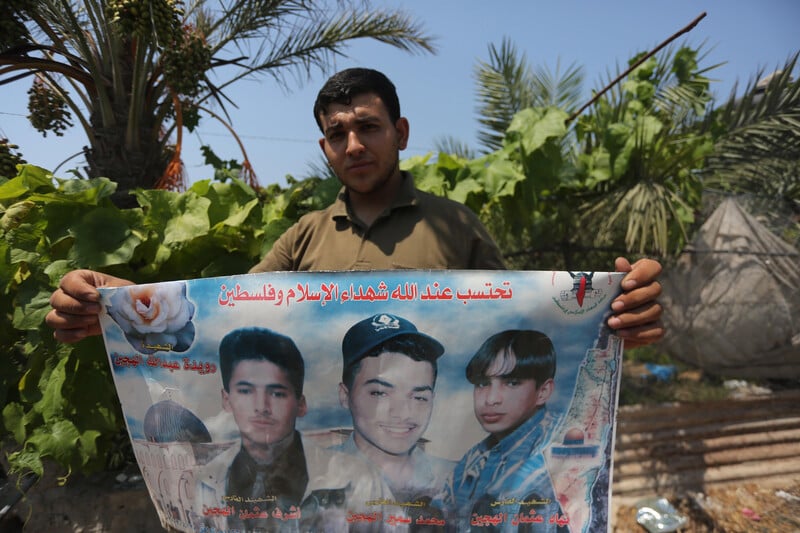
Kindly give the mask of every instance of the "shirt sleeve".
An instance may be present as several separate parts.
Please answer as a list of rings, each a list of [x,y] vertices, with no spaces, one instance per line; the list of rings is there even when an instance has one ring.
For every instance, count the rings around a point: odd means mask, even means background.
[[[249,270],[249,273],[276,272],[277,271],[292,271],[296,270],[292,253],[297,231],[297,224],[295,224],[285,231],[275,242],[272,248],[261,260]]]
[[[502,255],[496,243],[478,217],[470,211],[471,224],[473,233],[471,254],[469,260],[469,269],[482,270],[506,270]]]
[[[484,236],[478,236],[473,247],[472,255],[470,259],[470,269],[483,270],[505,270],[506,268],[500,251],[496,244],[488,234]]]

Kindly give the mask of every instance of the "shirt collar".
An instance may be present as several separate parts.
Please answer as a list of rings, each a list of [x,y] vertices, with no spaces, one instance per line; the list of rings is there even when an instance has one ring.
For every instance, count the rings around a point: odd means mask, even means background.
[[[401,171],[402,183],[397,195],[390,207],[390,211],[403,207],[413,206],[418,203],[417,193],[412,175],[406,171]],[[352,220],[348,208],[347,192],[344,186],[339,191],[332,208],[331,215],[332,219],[343,218]]]
[[[499,441],[495,446],[491,447],[491,451],[497,451],[504,454],[516,447],[522,442],[529,442],[531,447],[540,446],[543,437],[549,436],[550,425],[550,418],[544,405],[535,414],[510,434]],[[481,443],[481,447],[485,450],[490,449],[489,444],[490,439],[488,438]]]

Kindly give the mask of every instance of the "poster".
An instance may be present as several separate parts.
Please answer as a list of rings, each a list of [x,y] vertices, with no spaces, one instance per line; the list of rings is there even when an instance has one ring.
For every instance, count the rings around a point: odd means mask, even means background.
[[[290,531],[486,531],[596,532],[608,530],[613,443],[622,343],[605,325],[623,274],[589,272],[460,271],[395,271],[334,273],[268,273],[101,289],[103,335],[134,451],[152,499],[165,528],[189,532]]]

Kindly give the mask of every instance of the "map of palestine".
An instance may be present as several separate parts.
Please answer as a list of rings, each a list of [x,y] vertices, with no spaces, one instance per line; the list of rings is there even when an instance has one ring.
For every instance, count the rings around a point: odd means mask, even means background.
[[[554,488],[563,510],[569,518],[571,532],[605,531],[608,527],[608,510],[609,506],[611,461],[613,456],[613,439],[622,344],[618,338],[601,335],[595,347],[588,350],[579,370],[572,401],[565,417],[545,453]]]

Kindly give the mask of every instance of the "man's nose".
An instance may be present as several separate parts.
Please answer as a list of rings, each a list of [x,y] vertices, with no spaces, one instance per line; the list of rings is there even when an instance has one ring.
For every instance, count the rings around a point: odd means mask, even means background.
[[[271,398],[270,394],[266,391],[258,391],[255,396],[255,407],[256,411],[267,414],[271,414]]]
[[[488,405],[496,405],[502,403],[502,393],[499,387],[494,384],[492,384],[487,387],[485,402]]]
[[[347,155],[351,156],[359,154],[364,151],[364,146],[360,140],[357,132],[352,131],[348,133],[347,142]]]
[[[396,398],[390,401],[390,415],[397,418],[404,418],[409,417],[413,409],[412,404],[413,400],[404,398]]]

